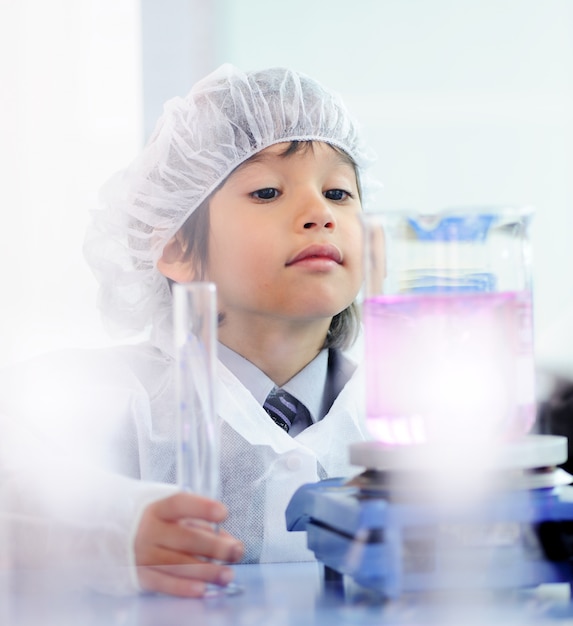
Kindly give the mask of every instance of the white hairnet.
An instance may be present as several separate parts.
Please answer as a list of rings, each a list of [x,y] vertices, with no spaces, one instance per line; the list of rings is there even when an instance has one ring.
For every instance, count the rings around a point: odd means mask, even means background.
[[[106,321],[114,323],[112,328],[136,332],[171,315],[171,295],[167,281],[155,267],[164,246],[205,198],[241,163],[271,144],[294,140],[323,141],[342,149],[362,168],[371,160],[360,144],[356,126],[339,97],[310,78],[288,69],[276,68],[244,73],[227,63],[196,84],[185,98],[177,97],[165,103],[163,114],[142,153],[127,169],[114,176],[102,190],[100,207],[94,213],[84,246],[85,255],[100,283],[99,305]]]

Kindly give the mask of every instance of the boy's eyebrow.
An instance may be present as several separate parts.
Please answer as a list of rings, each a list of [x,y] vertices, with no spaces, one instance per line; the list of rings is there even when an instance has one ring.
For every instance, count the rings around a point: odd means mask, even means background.
[[[278,157],[281,158],[287,158],[293,155],[278,153],[270,153],[265,150],[263,150],[255,154],[245,161],[241,163],[234,169],[232,173],[236,172],[246,167],[251,164],[272,160]],[[337,161],[341,164],[349,166],[353,169],[355,169],[355,165],[352,159],[346,154],[340,150],[330,145],[329,146],[336,155]]]
[[[261,150],[253,155],[241,164],[239,167],[246,165],[250,163],[254,163],[265,160],[267,160],[272,157],[271,156],[266,150]]]
[[[235,167],[219,187],[222,188],[230,178],[232,176],[245,170],[251,165],[272,161],[278,158],[287,158],[297,153],[287,154],[282,153],[270,152],[263,149]],[[341,150],[327,143],[336,156],[336,161],[341,165],[351,168],[351,169],[356,177],[356,167],[351,157]]]
[[[252,156],[235,167],[230,173],[227,177],[227,181],[230,176],[231,176],[245,169],[250,165],[259,163],[269,159],[269,155],[263,152],[259,152]]]

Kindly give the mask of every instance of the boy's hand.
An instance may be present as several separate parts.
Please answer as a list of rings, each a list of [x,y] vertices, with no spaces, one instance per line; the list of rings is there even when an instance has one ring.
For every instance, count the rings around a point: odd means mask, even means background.
[[[225,585],[232,581],[233,573],[231,568],[211,562],[210,560],[233,562],[240,560],[244,551],[243,544],[224,531],[215,531],[212,525],[223,521],[227,516],[227,509],[222,503],[192,494],[182,492],[148,505],[142,516],[135,539],[135,557],[140,585],[145,590],[186,597],[198,597],[203,595],[206,582]]]

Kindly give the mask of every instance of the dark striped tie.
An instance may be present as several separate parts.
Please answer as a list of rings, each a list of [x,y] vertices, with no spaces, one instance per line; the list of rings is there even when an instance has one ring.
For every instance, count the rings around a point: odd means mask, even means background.
[[[278,388],[274,388],[269,394],[266,399],[263,407],[276,424],[288,432],[294,421],[299,411],[303,405],[293,396],[285,390]]]

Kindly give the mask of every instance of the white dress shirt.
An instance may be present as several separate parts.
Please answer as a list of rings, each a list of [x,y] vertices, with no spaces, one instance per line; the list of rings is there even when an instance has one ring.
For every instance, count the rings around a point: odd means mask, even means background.
[[[307,365],[284,385],[280,387],[292,395],[308,409],[310,420],[297,416],[288,432],[291,436],[295,436],[309,426],[323,418],[331,404],[331,399],[325,397],[325,393],[331,387],[326,385],[328,374],[328,350],[324,349]],[[273,381],[253,363],[221,343],[218,343],[218,357],[222,362],[252,394],[258,403],[262,406],[271,390],[276,387]]]

